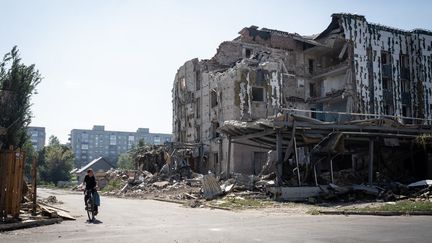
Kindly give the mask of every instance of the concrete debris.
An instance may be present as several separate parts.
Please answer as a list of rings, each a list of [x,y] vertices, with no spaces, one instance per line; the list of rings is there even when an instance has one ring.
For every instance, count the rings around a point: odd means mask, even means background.
[[[208,174],[203,177],[203,188],[202,186],[203,194],[204,198],[208,200],[214,199],[219,196],[223,194],[222,190],[216,179],[212,174]]]
[[[57,200],[56,196],[49,196],[48,198],[44,198],[38,199],[35,208],[37,212],[33,212],[33,202],[29,199],[31,196],[29,191],[28,196],[24,196],[23,202],[21,206],[21,211],[22,211],[20,216],[23,220],[28,219],[34,219],[38,221],[42,220],[46,220],[48,218],[52,219],[57,218],[68,220],[76,220],[73,216],[69,214],[69,211],[60,208],[51,204],[61,204],[62,202]]]
[[[167,187],[170,183],[167,181],[163,181],[159,182],[154,182],[153,185],[154,186],[159,189]]]
[[[423,180],[419,181],[409,184],[408,187],[415,187],[428,186],[432,186],[432,180]]]
[[[57,198],[56,197],[51,195],[52,196],[49,196],[45,199],[41,199],[40,201],[44,203],[51,204],[62,204],[62,202],[57,200]]]

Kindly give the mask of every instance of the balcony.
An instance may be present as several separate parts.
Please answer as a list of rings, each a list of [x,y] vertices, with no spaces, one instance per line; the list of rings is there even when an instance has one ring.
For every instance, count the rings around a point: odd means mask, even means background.
[[[401,68],[401,72],[400,76],[401,74],[401,79],[410,80],[410,72],[409,68]]]
[[[385,77],[391,77],[392,75],[392,69],[391,64],[383,64],[382,67],[382,76]]]
[[[389,103],[393,102],[393,92],[390,90],[387,89],[383,90],[383,98],[384,102],[388,103],[391,102]]]
[[[402,104],[409,105],[411,104],[411,96],[409,92],[402,92],[401,96],[402,100]]]

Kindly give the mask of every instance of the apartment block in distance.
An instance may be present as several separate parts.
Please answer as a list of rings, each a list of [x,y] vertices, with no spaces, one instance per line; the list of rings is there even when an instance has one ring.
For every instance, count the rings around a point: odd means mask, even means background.
[[[39,151],[43,149],[45,145],[46,136],[45,127],[28,127],[27,132],[31,142],[33,146],[36,151]]]
[[[171,141],[172,134],[152,133],[151,134],[148,128],[139,128],[136,132],[114,131],[107,131],[104,126],[96,125],[91,130],[87,129],[72,129],[70,136],[70,141],[72,149],[75,155],[75,162],[77,167],[83,166],[94,159],[100,157],[107,159],[111,163],[115,165],[120,154],[125,153],[141,140],[144,140],[146,144],[156,145],[160,145]]]

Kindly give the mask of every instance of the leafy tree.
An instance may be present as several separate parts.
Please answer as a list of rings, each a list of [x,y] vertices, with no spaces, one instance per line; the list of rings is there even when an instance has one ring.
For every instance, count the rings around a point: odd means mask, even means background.
[[[38,156],[38,152],[36,151],[35,150],[30,140],[27,140],[24,144],[22,148],[22,150],[25,154],[24,171],[24,173],[29,180],[32,176],[31,177],[31,172],[33,161],[34,158],[35,160]]]
[[[17,46],[15,46],[10,52],[5,55],[2,61],[0,61],[0,128],[6,128],[7,130],[6,134],[0,135],[0,147],[6,148],[10,146],[18,147],[22,147],[25,143],[27,139],[27,128],[31,121],[30,99],[32,95],[36,93],[36,87],[41,81],[41,77],[38,70],[35,69],[35,65],[26,66],[22,63]]]
[[[122,169],[134,169],[134,163],[132,157],[129,153],[124,153],[120,155],[117,162],[118,167]]]
[[[73,166],[74,157],[73,153],[69,147],[64,145],[61,145],[57,137],[51,136],[49,139],[49,143],[40,154],[43,156],[43,161],[40,166],[40,176],[42,181],[48,182],[52,182],[56,183],[59,181],[66,181],[70,179],[70,172]]]
[[[137,146],[139,148],[140,147],[144,147],[146,144],[144,139],[140,139]]]

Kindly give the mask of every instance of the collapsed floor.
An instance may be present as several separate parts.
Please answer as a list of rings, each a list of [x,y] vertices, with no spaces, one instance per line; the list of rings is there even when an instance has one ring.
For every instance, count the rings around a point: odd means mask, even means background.
[[[211,200],[223,196],[309,202],[311,203],[368,201],[375,200],[389,201],[413,198],[417,200],[430,200],[432,181],[426,179],[431,175],[432,163],[429,152],[431,148],[431,126],[420,124],[403,124],[395,118],[383,117],[365,119],[363,114],[333,113],[340,118],[337,122],[324,122],[299,114],[305,111],[286,109],[284,113],[270,119],[263,119],[253,122],[226,121],[218,130],[224,136],[228,137],[230,144],[239,144],[269,149],[267,160],[258,175],[249,175],[231,172],[227,166],[228,175],[215,175],[210,172],[205,175],[195,173],[197,166],[195,158],[196,144],[174,144],[158,147],[152,151],[146,150],[137,162],[137,171],[131,172],[111,171],[107,173],[107,180],[121,180],[122,188],[110,194],[151,198],[155,197],[178,200]],[[151,173],[142,169],[151,168]]]

